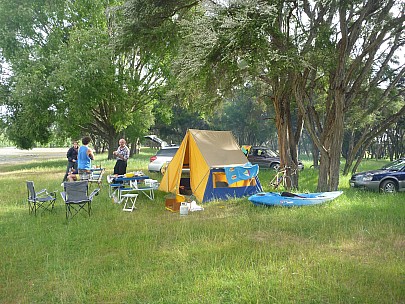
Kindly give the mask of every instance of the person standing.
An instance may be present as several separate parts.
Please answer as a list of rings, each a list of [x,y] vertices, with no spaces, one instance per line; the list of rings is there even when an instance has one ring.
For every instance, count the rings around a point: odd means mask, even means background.
[[[63,182],[67,181],[67,178],[70,171],[75,171],[77,170],[77,166],[78,146],[78,141],[73,141],[73,146],[69,148],[67,152],[67,156],[68,162],[65,175],[64,174]]]
[[[83,145],[79,147],[78,152],[77,164],[78,172],[80,179],[88,179],[90,175],[91,165],[91,161],[94,160],[94,154],[91,148],[88,147],[89,142],[90,144],[91,138],[87,136],[86,136],[82,138],[82,143]]]
[[[126,141],[123,138],[119,140],[119,146],[116,151],[113,152],[113,154],[116,158],[116,163],[114,167],[114,175],[122,175],[126,174],[127,165],[127,161],[129,157],[129,153],[130,153],[129,149],[126,145]]]

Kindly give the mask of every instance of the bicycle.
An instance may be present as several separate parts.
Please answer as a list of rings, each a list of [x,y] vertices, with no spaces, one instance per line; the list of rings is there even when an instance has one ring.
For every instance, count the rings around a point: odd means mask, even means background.
[[[291,176],[297,173],[297,169],[293,169],[290,167],[286,167],[279,169],[274,177],[270,182],[270,186],[271,186],[275,189],[276,189],[281,185],[285,188],[291,187],[293,185],[292,181]],[[290,175],[286,174],[288,170],[292,170],[291,171]]]

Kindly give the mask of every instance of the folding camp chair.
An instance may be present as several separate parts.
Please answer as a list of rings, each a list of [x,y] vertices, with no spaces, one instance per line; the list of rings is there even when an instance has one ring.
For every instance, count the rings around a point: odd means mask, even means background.
[[[94,189],[92,193],[88,196],[88,181],[78,181],[74,182],[64,182],[64,189],[65,191],[60,194],[65,202],[66,208],[66,219],[69,219],[69,215],[72,219],[82,209],[87,212],[90,217],[91,213],[91,204],[93,199],[95,195],[97,195],[100,190],[99,188]]]
[[[136,209],[135,205],[138,194],[128,193],[127,194],[123,194],[121,197],[123,202],[125,202],[124,204],[123,211],[128,211],[132,212],[135,208]]]
[[[98,169],[93,171],[92,171],[89,178],[90,187],[93,184],[97,184],[100,189],[102,186],[102,179],[105,169]]]
[[[54,205],[56,199],[56,195],[55,192],[47,193],[49,192],[45,189],[40,190],[39,192],[35,192],[34,183],[33,181],[26,181],[28,192],[28,201],[29,211],[30,215],[32,212],[36,215],[37,211],[39,208],[43,209],[42,211],[48,210],[49,211],[53,211]]]

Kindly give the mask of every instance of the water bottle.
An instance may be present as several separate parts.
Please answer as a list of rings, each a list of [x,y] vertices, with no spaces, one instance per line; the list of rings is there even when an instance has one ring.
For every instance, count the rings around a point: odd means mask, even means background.
[[[180,215],[183,216],[188,215],[188,206],[187,202],[182,202],[180,206]]]

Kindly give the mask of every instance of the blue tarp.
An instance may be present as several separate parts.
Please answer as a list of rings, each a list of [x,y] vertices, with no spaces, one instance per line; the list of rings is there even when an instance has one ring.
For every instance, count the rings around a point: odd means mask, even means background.
[[[241,166],[234,166],[224,167],[226,176],[228,183],[229,184],[230,184],[243,180],[247,180],[257,176],[259,171],[259,167],[256,163],[256,165],[252,165],[251,163],[246,163],[245,165]]]

